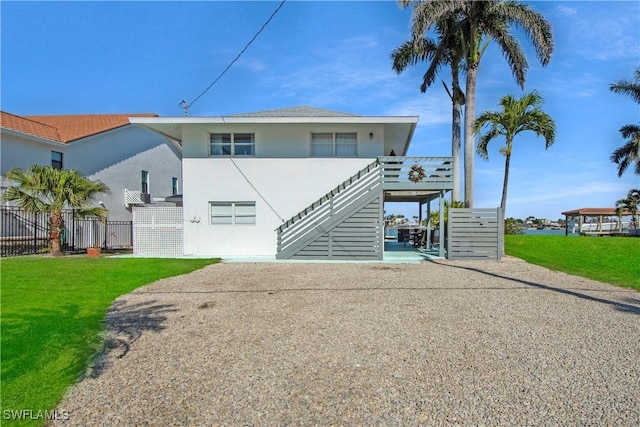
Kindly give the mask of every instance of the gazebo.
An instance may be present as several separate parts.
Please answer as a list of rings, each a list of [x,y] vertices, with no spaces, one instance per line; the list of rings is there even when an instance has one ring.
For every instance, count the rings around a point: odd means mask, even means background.
[[[570,229],[577,230],[582,235],[605,235],[622,234],[629,231],[631,221],[626,222],[622,220],[622,216],[630,216],[632,213],[625,209],[619,214],[616,208],[612,208],[584,208],[566,211],[561,213],[565,216],[565,235],[569,234]]]

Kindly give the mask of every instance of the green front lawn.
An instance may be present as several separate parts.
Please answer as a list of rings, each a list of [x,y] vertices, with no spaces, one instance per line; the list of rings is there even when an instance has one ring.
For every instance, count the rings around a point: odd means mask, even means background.
[[[523,259],[528,262],[559,271],[621,286],[640,290],[640,238],[626,237],[580,237],[549,235],[506,235],[505,240],[505,254]]]
[[[71,256],[58,258],[30,256],[2,259],[0,267],[1,319],[1,348],[0,352],[2,385],[0,417],[5,421],[9,411],[33,410],[33,418],[39,411],[52,410],[60,400],[67,388],[77,380],[89,361],[101,347],[103,323],[107,309],[117,297],[162,278],[188,273],[218,261],[211,259],[180,259],[92,258]]]

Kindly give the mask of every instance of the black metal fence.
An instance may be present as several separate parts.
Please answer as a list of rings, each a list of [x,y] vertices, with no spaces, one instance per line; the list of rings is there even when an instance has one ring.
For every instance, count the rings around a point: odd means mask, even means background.
[[[61,246],[63,251],[71,253],[83,252],[89,247],[98,246],[105,250],[116,249],[132,249],[133,236],[132,221],[112,221],[102,222],[94,218],[79,218],[72,209],[63,212],[65,227],[61,237]],[[51,243],[49,238],[48,221],[48,213],[33,214],[16,207],[0,207],[0,256],[4,257],[8,256],[27,255],[45,253],[50,250]]]

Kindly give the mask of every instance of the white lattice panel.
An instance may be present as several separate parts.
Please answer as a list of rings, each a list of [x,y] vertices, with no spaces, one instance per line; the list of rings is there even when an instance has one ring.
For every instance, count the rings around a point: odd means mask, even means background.
[[[180,207],[133,207],[133,241],[134,255],[150,257],[178,257],[183,255],[184,242],[183,239],[184,234],[183,209]]]

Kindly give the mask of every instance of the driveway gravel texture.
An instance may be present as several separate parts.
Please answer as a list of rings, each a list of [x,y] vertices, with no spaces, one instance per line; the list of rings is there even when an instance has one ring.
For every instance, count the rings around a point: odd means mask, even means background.
[[[539,267],[509,256],[499,261],[427,261],[417,264],[351,263],[220,263],[183,276],[161,280],[118,298],[107,313],[105,351],[93,361],[85,376],[69,391],[57,409],[69,411],[69,421],[57,420],[54,425],[216,426],[407,425],[488,425],[493,426],[640,425],[640,293]]]

